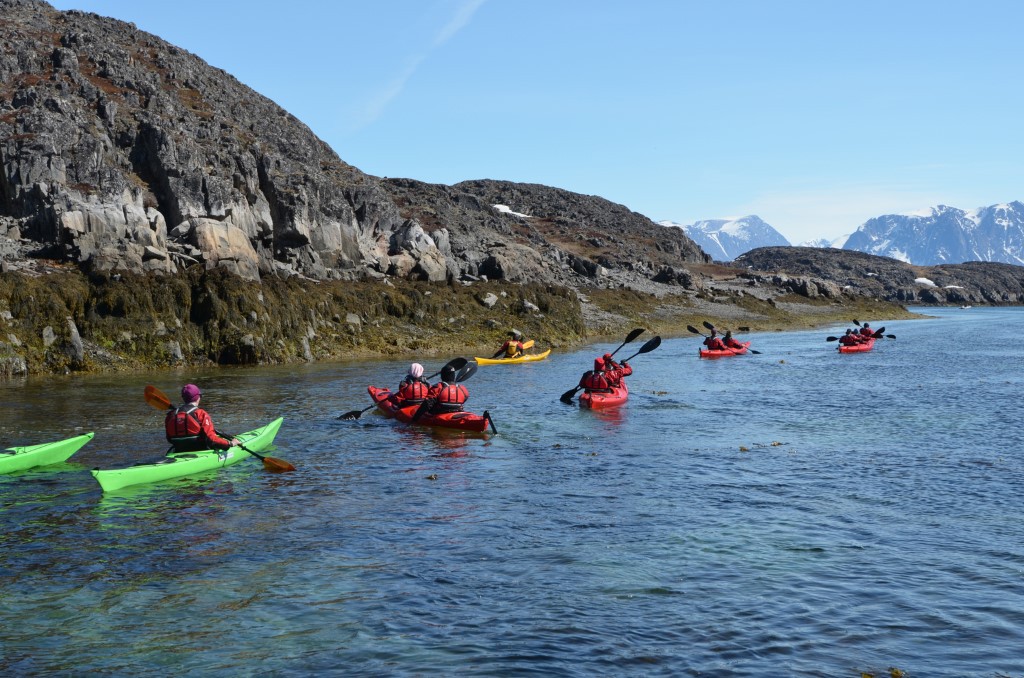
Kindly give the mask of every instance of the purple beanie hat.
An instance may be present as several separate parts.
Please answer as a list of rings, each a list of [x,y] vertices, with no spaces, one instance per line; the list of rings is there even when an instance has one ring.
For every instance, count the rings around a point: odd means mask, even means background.
[[[201,394],[199,387],[193,384],[187,384],[182,389],[181,394],[183,402],[188,403],[194,402]]]

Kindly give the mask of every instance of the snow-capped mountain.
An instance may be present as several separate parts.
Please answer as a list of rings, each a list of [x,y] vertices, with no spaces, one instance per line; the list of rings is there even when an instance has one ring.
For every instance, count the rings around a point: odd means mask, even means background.
[[[687,235],[715,260],[728,262],[753,249],[770,246],[790,246],[789,241],[771,226],[756,216],[750,215],[736,219],[719,219],[699,221],[691,225],[687,225],[666,221],[658,222],[662,225],[682,228]]]
[[[847,234],[833,240],[829,240],[825,238],[816,239],[802,242],[797,244],[798,247],[834,248],[842,249],[846,242],[850,236]]]
[[[916,265],[931,265],[977,261],[988,261],[1024,265],[1024,204],[1015,201],[967,211],[943,205],[912,213],[883,215],[869,220],[863,224],[849,237],[843,248],[892,258]]]

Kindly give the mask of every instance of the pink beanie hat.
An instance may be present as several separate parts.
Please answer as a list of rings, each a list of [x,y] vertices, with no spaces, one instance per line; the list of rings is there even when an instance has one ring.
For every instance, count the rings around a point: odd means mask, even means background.
[[[183,402],[190,403],[196,400],[201,394],[199,387],[193,384],[187,384],[182,389],[181,394]]]
[[[418,363],[413,363],[410,368],[409,373],[412,377],[417,378],[422,377],[424,370],[423,366]]]

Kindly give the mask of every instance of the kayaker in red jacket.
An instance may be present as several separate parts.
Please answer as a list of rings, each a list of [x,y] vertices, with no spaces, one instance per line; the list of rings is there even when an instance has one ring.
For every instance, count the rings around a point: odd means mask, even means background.
[[[723,343],[726,348],[735,349],[741,349],[745,346],[740,342],[732,337],[731,330],[727,330],[725,334],[723,339]]]
[[[408,373],[399,385],[398,389],[390,398],[400,407],[421,403],[427,398],[431,386],[427,380],[423,378],[424,367],[418,363],[412,363]]]
[[[600,357],[594,360],[594,369],[583,374],[577,386],[591,392],[610,392],[613,384],[605,370],[605,360]]]
[[[859,331],[859,332],[862,337],[869,338],[873,336],[874,332],[866,321],[863,326]]]
[[[441,372],[441,380],[430,389],[427,396],[428,400],[434,400],[429,410],[431,414],[435,414],[462,411],[464,403],[468,400],[469,395],[466,387],[455,382],[456,372],[454,368],[446,366]]]
[[[514,358],[523,354],[525,349],[522,339],[522,335],[517,329],[510,332],[510,339],[504,342],[501,347],[491,358],[497,358],[501,357],[508,358]]]
[[[726,350],[726,346],[721,339],[717,337],[717,331],[713,329],[711,331],[711,335],[705,339],[703,343],[707,348],[709,350]]]
[[[859,335],[855,334],[851,329],[847,329],[844,335],[839,338],[839,344],[846,346],[851,346],[863,343]]]
[[[602,358],[605,374],[612,388],[620,385],[623,377],[630,376],[633,372],[631,366],[625,361],[620,364],[614,361],[613,357],[610,353],[606,353]]]
[[[184,452],[214,449],[223,450],[241,444],[237,438],[227,440],[219,436],[215,430],[211,417],[206,411],[198,407],[201,396],[201,390],[194,384],[188,384],[182,388],[181,395],[183,404],[169,411],[165,418],[165,431],[168,442],[172,444],[175,452]]]

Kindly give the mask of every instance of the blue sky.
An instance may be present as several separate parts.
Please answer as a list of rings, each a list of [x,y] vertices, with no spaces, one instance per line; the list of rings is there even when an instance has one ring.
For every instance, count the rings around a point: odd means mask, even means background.
[[[982,0],[967,2],[688,1],[514,0],[292,0],[176,0],[172,3],[131,0],[50,0],[57,9],[79,9],[131,22],[223,69],[301,119],[347,162],[370,174],[448,184],[484,178],[543,184],[606,198],[656,220],[683,222],[757,214],[794,243],[848,234],[869,218],[942,204],[968,209],[1024,198],[1023,42],[1024,3]]]

